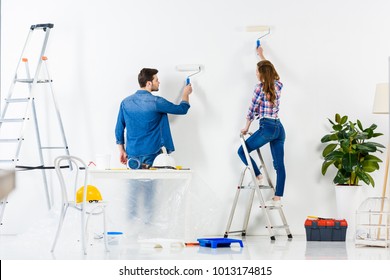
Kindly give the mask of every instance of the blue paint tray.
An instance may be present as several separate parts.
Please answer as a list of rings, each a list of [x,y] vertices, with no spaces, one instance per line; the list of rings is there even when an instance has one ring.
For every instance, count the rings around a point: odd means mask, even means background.
[[[231,243],[239,243],[241,248],[243,245],[242,240],[225,238],[200,238],[202,239],[197,239],[199,243],[200,246],[205,247],[217,248],[220,247],[230,247]]]

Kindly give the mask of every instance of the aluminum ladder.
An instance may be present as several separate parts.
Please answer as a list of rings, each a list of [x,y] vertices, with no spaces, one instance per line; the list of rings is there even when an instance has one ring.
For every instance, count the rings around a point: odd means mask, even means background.
[[[43,180],[46,199],[48,210],[53,206],[53,200],[49,191],[46,169],[54,169],[54,166],[50,167],[45,165],[44,160],[43,150],[54,149],[64,150],[66,155],[69,155],[69,151],[62,120],[60,114],[53,90],[52,80],[49,74],[47,62],[48,58],[45,55],[50,32],[54,25],[50,23],[46,24],[37,24],[31,26],[16,68],[15,74],[6,98],[4,106],[0,118],[0,146],[7,146],[10,151],[6,159],[0,158],[0,165],[12,166],[16,170],[26,170],[41,169]],[[38,93],[46,90],[47,92],[55,113],[61,135],[62,143],[57,146],[43,146],[42,144],[38,121],[35,97],[38,97]],[[30,118],[34,124],[39,157],[39,166],[18,166],[20,153]],[[35,73],[31,74],[29,63],[29,59],[24,56],[28,53],[36,53],[38,50],[39,56],[36,62],[36,66]],[[5,197],[1,202],[0,215],[0,219],[4,216],[4,211],[7,200]],[[31,46],[32,37],[35,37],[34,42],[38,39],[39,46]],[[33,36],[34,32],[44,32],[37,35]],[[7,134],[13,134],[9,137]],[[24,74],[20,75],[21,71]]]
[[[241,233],[242,236],[246,236],[249,219],[255,194],[256,193],[259,200],[259,207],[264,211],[266,223],[266,228],[268,229],[271,240],[274,241],[275,239],[277,229],[284,229],[289,239],[293,238],[283,211],[282,206],[270,207],[266,207],[262,191],[271,191],[275,192],[275,189],[264,162],[260,149],[256,150],[260,160],[260,167],[263,171],[262,173],[265,177],[267,185],[258,185],[248,150],[247,149],[245,141],[245,136],[241,133],[240,138],[241,144],[243,148],[248,165],[244,169],[241,174],[234,199],[227,225],[224,236],[225,238],[232,233]],[[244,221],[242,229],[233,231],[230,230],[239,198],[241,190],[249,190],[250,192],[248,202],[246,206]],[[271,212],[276,212],[278,213],[283,224],[281,225],[273,225],[271,218]],[[248,185],[243,185],[247,172],[249,172],[251,181]]]

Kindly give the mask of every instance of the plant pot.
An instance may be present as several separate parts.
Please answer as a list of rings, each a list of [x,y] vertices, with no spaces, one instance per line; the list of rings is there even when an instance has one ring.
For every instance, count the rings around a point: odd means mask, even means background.
[[[356,218],[356,213],[362,201],[362,186],[337,185],[335,187],[336,197],[337,211],[337,215],[336,219],[346,219],[348,224],[347,237],[353,237],[353,233],[355,232]]]

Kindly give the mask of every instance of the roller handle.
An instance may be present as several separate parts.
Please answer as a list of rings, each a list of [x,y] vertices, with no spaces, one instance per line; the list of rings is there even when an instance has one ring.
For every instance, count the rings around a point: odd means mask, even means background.
[[[256,48],[259,48],[261,46],[260,39],[258,39],[256,43]]]
[[[188,76],[186,79],[186,85],[189,85],[190,83],[190,78]]]

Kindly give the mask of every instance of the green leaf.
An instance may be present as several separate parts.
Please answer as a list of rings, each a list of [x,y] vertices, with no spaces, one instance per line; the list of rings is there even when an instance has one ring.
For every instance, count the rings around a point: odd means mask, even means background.
[[[349,124],[352,131],[353,130],[354,132],[355,128],[354,123],[353,124],[350,120]]]
[[[321,142],[324,143],[331,141],[334,141],[338,139],[337,134],[327,134],[329,135],[324,135],[326,136],[322,137]]]
[[[337,112],[335,115],[335,121],[338,123],[340,123],[340,116]]]
[[[333,130],[338,131],[342,130],[342,125],[340,124],[336,124],[338,125],[333,125],[332,129],[333,127]]]
[[[336,125],[335,124],[332,120],[328,118],[328,120],[332,125]]]
[[[360,121],[361,120],[357,120],[357,124],[359,128],[359,129],[363,131],[363,127]]]
[[[362,160],[367,161],[382,162],[382,160],[377,157],[373,155],[367,155],[363,158],[362,159]]]
[[[357,150],[364,152],[371,153],[369,152],[374,152],[378,149],[373,145],[371,145],[367,143],[362,143],[364,144],[357,144],[356,146]]]
[[[371,182],[372,187],[375,187],[375,182],[373,178],[372,179],[371,175],[367,174],[365,175],[369,178],[370,184]]]
[[[358,171],[357,176],[368,185],[370,185],[371,184],[374,188],[375,184],[375,183],[372,177],[368,174],[364,172],[359,172]]]
[[[372,124],[369,128],[370,130],[374,130],[378,127],[377,126],[376,124]]]
[[[368,144],[372,145],[376,147],[383,148],[385,148],[385,146],[379,143],[375,142],[366,142],[366,144]]]
[[[322,156],[325,157],[331,152],[339,145],[337,144],[331,144],[327,145],[323,151]]]
[[[342,165],[346,172],[351,172],[355,169],[353,168],[359,164],[357,163],[359,163],[357,154],[344,154],[342,157]]]
[[[328,167],[334,163],[334,161],[324,161],[322,165],[321,171],[323,176],[324,175],[325,175],[327,171]]]
[[[362,163],[362,167],[363,171],[368,172],[369,172],[369,173],[379,169],[379,164],[375,161],[365,161]]]
[[[348,118],[347,116],[343,116],[340,121],[340,124],[343,124],[347,122]]]
[[[360,132],[362,133],[358,133],[358,135],[354,138],[357,140],[365,140],[369,138],[369,137],[368,133],[364,132]]]
[[[337,151],[333,151],[328,154],[325,158],[326,161],[334,161],[342,159],[344,154],[343,152],[339,151],[335,150]]]
[[[383,133],[374,133],[372,137],[374,138],[377,137],[384,135]]]
[[[339,170],[334,178],[333,182],[336,184],[347,184],[350,177],[350,173],[347,173],[342,170]]]

